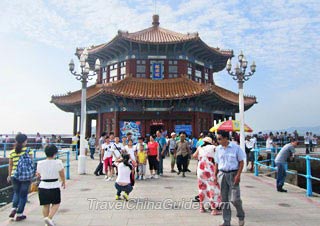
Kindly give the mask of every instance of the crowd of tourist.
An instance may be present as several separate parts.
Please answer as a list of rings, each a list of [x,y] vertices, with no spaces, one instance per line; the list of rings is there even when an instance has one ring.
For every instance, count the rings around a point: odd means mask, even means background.
[[[170,168],[169,172],[186,177],[190,160],[192,157],[198,160],[197,174],[198,182],[198,194],[196,197],[200,203],[200,213],[205,212],[211,208],[211,215],[223,215],[224,225],[230,225],[231,217],[230,206],[221,203],[232,203],[236,208],[239,221],[239,225],[244,225],[244,219],[245,215],[242,206],[239,183],[245,157],[245,154],[236,143],[229,138],[229,132],[222,132],[217,135],[214,134],[202,133],[199,138],[191,138],[183,131],[178,134],[174,132],[170,133],[170,138],[163,135],[162,131],[157,131],[155,136],[150,136],[145,139],[139,136],[137,143],[133,142],[131,133],[127,133],[121,140],[112,132],[108,134],[102,133],[96,145],[96,147],[99,157],[99,162],[94,172],[96,176],[104,175],[104,180],[109,181],[115,181],[116,194],[115,199],[117,200],[121,199],[128,200],[136,180],[153,179],[157,179],[163,177],[163,158],[170,157]],[[146,178],[146,165],[149,165],[150,176]],[[235,193],[230,197],[229,192]]]
[[[168,137],[161,131],[157,131],[156,136],[140,137],[135,143],[130,132],[121,138],[116,136],[112,132],[108,134],[103,132],[98,140],[94,135],[87,139],[87,148],[90,152],[91,159],[95,159],[96,154],[99,159],[98,164],[94,172],[96,176],[104,175],[104,181],[114,181],[116,192],[115,200],[123,199],[128,201],[129,195],[132,191],[136,180],[155,179],[160,179],[164,175],[163,164],[163,158],[170,157],[170,172],[186,178],[191,157],[198,160],[196,172],[197,176],[198,194],[196,198],[200,203],[200,213],[206,212],[209,208],[212,215],[223,215],[224,226],[230,225],[231,219],[231,213],[230,202],[235,206],[240,226],[244,225],[245,216],[240,195],[240,181],[245,159],[248,159],[247,164],[251,164],[250,171],[254,169],[252,148],[256,148],[260,140],[265,142],[267,153],[267,158],[270,159],[272,149],[276,150],[277,155],[275,161],[277,168],[277,192],[288,192],[283,187],[286,175],[285,166],[289,158],[294,156],[295,148],[298,144],[298,134],[270,133],[266,136],[261,134],[246,137],[245,150],[241,150],[239,146],[239,136],[235,133],[220,131],[216,134],[202,132],[199,138],[189,137],[183,130],[177,134],[173,132]],[[54,225],[52,219],[59,207],[61,201],[60,194],[60,187],[65,188],[65,180],[62,162],[54,158],[59,149],[53,143],[62,142],[61,138],[53,135],[49,138],[42,137],[37,133],[37,138],[45,147],[46,160],[40,161],[37,166],[36,175],[41,181],[39,185],[39,197],[40,203],[43,207],[43,215],[45,223],[50,226]],[[27,136],[23,134],[17,134],[15,145],[9,156],[9,171],[8,182],[13,183],[14,193],[11,213],[9,217],[20,221],[27,218],[23,213],[31,180],[28,176],[28,164],[32,159],[32,152],[26,148]],[[313,151],[318,141],[316,136],[307,131],[304,141],[307,154]],[[75,134],[71,142],[79,144],[79,134]],[[148,178],[146,172],[147,164],[150,172]],[[278,153],[276,147],[284,145]]]
[[[318,142],[318,138],[317,138],[316,134],[312,134],[312,132],[306,132],[305,136],[304,137],[304,142],[306,149],[306,154],[310,154],[308,153],[313,152],[316,150]]]

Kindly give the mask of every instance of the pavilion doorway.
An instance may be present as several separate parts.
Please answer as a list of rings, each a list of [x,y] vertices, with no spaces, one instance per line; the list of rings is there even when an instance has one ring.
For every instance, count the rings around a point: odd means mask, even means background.
[[[164,129],[164,126],[162,125],[151,125],[150,128],[150,135],[151,135],[155,136],[157,131],[159,130],[160,131]]]

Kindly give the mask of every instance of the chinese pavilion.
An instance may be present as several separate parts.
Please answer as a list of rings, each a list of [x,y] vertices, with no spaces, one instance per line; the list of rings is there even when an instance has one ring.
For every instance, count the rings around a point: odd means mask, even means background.
[[[233,51],[210,47],[199,37],[198,33],[190,33],[184,34],[165,29],[159,26],[159,15],[153,15],[152,27],[136,32],[118,31],[117,35],[109,42],[88,48],[88,63],[92,68],[96,59],[100,59],[102,68],[98,74],[96,83],[87,88],[87,109],[86,136],[91,134],[92,120],[96,120],[96,132],[98,136],[103,131],[109,132],[114,131],[116,135],[120,135],[128,130],[133,130],[135,136],[141,135],[154,134],[156,130],[161,129],[169,131],[186,130],[197,136],[203,130],[208,130],[213,124],[213,120],[217,120],[230,117],[235,117],[235,113],[239,111],[238,106],[238,94],[218,86],[214,83],[214,73],[224,69],[229,58],[233,57]],[[74,113],[74,132],[77,132],[77,124],[81,106],[81,89],[62,96],[52,96],[51,102],[64,111]],[[244,99],[245,111],[256,103],[256,98],[247,95]],[[84,49],[78,47],[75,54],[79,57]]]

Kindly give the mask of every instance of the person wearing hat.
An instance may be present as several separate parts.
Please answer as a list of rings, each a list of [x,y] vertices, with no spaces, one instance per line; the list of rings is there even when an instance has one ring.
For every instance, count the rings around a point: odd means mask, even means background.
[[[32,160],[33,152],[31,151],[27,152],[26,146],[28,137],[24,134],[20,133],[15,138],[15,145],[14,149],[10,151],[9,158],[8,176],[7,181],[12,182],[13,188],[13,192],[12,209],[9,218],[13,219],[16,215],[15,221],[21,221],[26,219],[26,215],[23,215],[24,210],[27,200],[28,192],[31,181],[21,181],[16,178],[14,174],[17,169],[19,160],[21,156],[25,154],[26,152],[29,154]]]
[[[176,134],[177,133],[173,132],[171,133],[171,137],[168,142],[169,151],[171,162],[171,173],[175,173],[176,171],[174,169],[175,164],[176,160]]]
[[[199,192],[200,210],[201,213],[205,212],[205,208],[206,204],[209,204],[212,211],[211,212],[212,215],[221,215],[220,206],[221,201],[220,190],[220,186],[214,182],[214,174],[215,176],[214,167],[214,161],[215,149],[216,147],[212,144],[213,142],[212,138],[208,137],[204,137],[202,146],[198,147],[196,152],[192,155],[199,160],[197,169],[198,187]]]

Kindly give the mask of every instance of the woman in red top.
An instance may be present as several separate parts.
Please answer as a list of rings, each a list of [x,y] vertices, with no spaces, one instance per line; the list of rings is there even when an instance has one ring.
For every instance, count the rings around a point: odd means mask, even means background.
[[[158,178],[158,175],[156,175],[157,169],[158,171],[159,157],[159,146],[157,142],[155,141],[153,136],[150,136],[150,140],[148,143],[148,158],[150,173],[151,177],[150,175],[151,180],[153,178]]]

